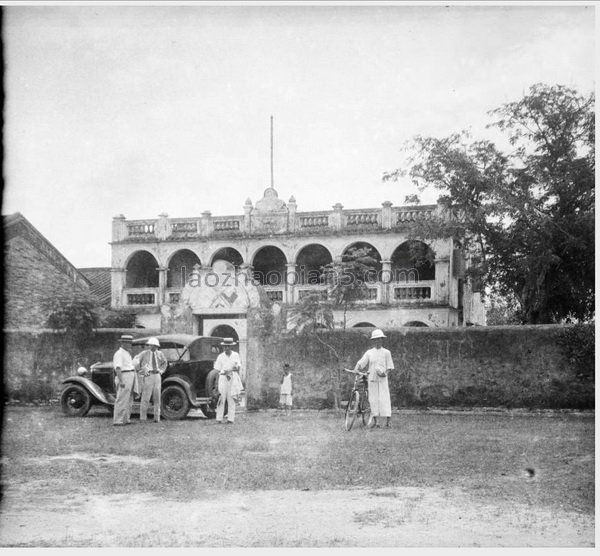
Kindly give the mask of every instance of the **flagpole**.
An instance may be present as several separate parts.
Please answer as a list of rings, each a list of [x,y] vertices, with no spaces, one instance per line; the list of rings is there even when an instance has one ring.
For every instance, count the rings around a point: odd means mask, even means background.
[[[270,118],[271,130],[271,135],[270,133],[271,139],[271,146],[270,150],[271,156],[271,188],[274,188],[274,184],[273,163],[273,118],[272,114]]]

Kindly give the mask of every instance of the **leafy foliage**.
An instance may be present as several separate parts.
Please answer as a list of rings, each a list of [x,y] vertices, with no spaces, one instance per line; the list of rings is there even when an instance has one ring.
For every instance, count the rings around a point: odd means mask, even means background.
[[[582,381],[593,381],[595,374],[595,328],[593,323],[589,324],[578,323],[565,329],[559,333],[557,341],[567,358],[575,367],[578,379]]]
[[[121,309],[96,311],[98,318],[98,326],[101,328],[134,328],[136,324],[137,315],[134,309],[123,308]]]
[[[96,299],[91,296],[81,293],[74,292],[71,296],[58,296],[50,299],[45,303],[43,308],[47,314],[46,326],[58,330],[64,330],[67,335],[71,337],[77,346],[81,346],[92,337],[94,330],[98,325],[98,317],[96,311],[97,303]]]
[[[409,153],[408,171],[398,170],[384,174],[384,180],[394,180],[408,175],[421,191],[433,185],[440,193],[438,214],[430,220],[416,224],[411,236],[426,239],[453,237],[464,249],[471,263],[471,277],[481,278],[493,291],[518,301],[521,322],[534,323],[557,322],[569,314],[579,319],[590,319],[594,309],[594,175],[595,171],[594,138],[594,94],[585,97],[566,87],[537,84],[520,101],[507,104],[489,113],[497,119],[490,125],[507,134],[514,151],[504,154],[489,140],[472,141],[466,131],[442,139],[417,136],[405,149]]]
[[[307,295],[300,300],[293,309],[294,328],[296,332],[314,332],[325,329],[331,330],[335,328],[333,313],[335,309],[343,309],[343,330],[346,326],[346,318],[347,310],[356,302],[367,297],[368,293],[368,284],[376,282],[378,277],[376,270],[378,262],[372,247],[355,247],[349,249],[341,261],[329,263],[321,268],[323,281],[327,286],[327,295],[323,296],[321,292]]]
[[[513,299],[495,296],[491,296],[490,303],[486,313],[486,321],[488,326],[501,325],[518,325],[521,321],[518,303]]]

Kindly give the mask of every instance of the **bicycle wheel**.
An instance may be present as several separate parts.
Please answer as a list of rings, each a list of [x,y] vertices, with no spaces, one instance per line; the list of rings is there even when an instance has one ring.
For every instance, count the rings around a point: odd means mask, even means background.
[[[354,390],[348,403],[345,414],[345,427],[347,431],[351,430],[357,415],[359,408],[360,396],[358,391]]]
[[[363,394],[361,398],[361,410],[362,422],[363,426],[368,425],[370,420],[371,414],[371,410],[369,402],[367,396]]]

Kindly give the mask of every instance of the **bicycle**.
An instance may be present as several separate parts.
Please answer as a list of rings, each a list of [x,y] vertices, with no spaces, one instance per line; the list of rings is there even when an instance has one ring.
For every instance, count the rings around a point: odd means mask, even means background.
[[[369,422],[371,412],[368,397],[368,388],[367,373],[344,368],[344,371],[351,373],[355,375],[354,383],[346,409],[344,422],[346,431],[350,431],[356,419],[357,415],[361,415],[362,425],[366,426]]]

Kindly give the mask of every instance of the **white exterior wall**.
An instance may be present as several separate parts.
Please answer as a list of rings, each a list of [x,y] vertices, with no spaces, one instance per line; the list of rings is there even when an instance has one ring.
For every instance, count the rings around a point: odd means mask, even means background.
[[[269,188],[254,209],[249,201],[244,207],[244,215],[213,218],[207,211],[198,219],[170,219],[164,214],[158,220],[128,221],[121,215],[113,220],[112,267],[112,307],[117,308],[127,305],[127,294],[154,294],[154,308],[168,302],[166,287],[168,266],[174,254],[182,250],[189,250],[197,256],[203,269],[209,268],[217,252],[228,247],[239,251],[245,265],[251,265],[257,252],[264,247],[276,247],[282,251],[286,260],[288,273],[298,270],[295,266],[300,252],[306,246],[317,244],[327,248],[334,262],[340,260],[346,249],[358,242],[368,243],[378,251],[384,268],[389,269],[393,252],[408,239],[408,226],[403,227],[403,222],[433,214],[438,210],[433,207],[392,207],[391,203],[383,203],[383,208],[345,211],[337,204],[332,211],[313,213],[297,213],[295,201],[291,200],[288,208],[278,199],[275,191]],[[458,326],[458,279],[453,276],[453,241],[440,239],[428,243],[435,256],[435,281],[377,285],[377,296],[366,303],[365,310],[355,310],[356,322],[368,321],[385,328],[400,326],[412,321],[424,322],[429,326]],[[146,251],[155,257],[159,271],[159,288],[126,289],[126,268],[131,257],[138,251]],[[288,276],[287,285],[273,287],[283,292],[283,303],[296,303],[299,298],[299,290],[311,288],[292,284]],[[479,319],[483,310],[479,298],[465,291],[464,308],[471,318]],[[396,300],[393,287],[412,288],[421,291],[432,290],[430,299],[406,299],[405,292],[401,292],[402,300]],[[306,226],[302,229],[302,220],[313,216],[325,222],[324,227],[308,235]],[[218,224],[237,222],[231,237],[219,237]],[[169,239],[176,226],[185,226],[184,238]],[[365,217],[367,223],[360,230],[355,228],[352,219]],[[137,320],[155,324],[160,315],[147,315]],[[192,239],[187,233],[187,226],[191,231]]]

